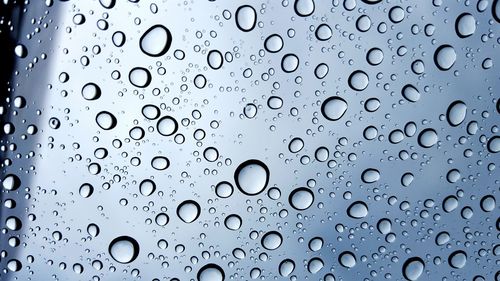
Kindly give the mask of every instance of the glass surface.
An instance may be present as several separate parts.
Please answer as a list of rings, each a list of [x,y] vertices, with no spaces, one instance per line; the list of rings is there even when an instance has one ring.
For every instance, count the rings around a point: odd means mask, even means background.
[[[173,280],[217,281],[228,280],[443,280],[500,280],[499,204],[500,101],[500,5],[498,0],[421,0],[285,0],[281,1],[71,0],[5,0],[0,3],[1,135],[0,280]]]

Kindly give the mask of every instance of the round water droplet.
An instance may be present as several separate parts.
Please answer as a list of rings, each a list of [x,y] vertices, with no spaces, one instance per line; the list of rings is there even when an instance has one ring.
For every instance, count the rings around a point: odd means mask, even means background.
[[[140,88],[144,88],[148,86],[150,84],[151,80],[151,75],[149,71],[145,68],[139,67],[134,67],[129,73],[129,80],[131,84],[135,86]]]
[[[131,237],[127,236],[119,236],[110,242],[108,250],[112,258],[116,261],[123,264],[127,264],[133,262],[137,257],[139,253],[139,245],[136,240]]]
[[[316,77],[316,78],[320,79],[324,79],[328,73],[329,72],[329,68],[327,64],[323,63],[320,63],[315,69],[314,73]]]
[[[463,13],[457,17],[455,24],[455,28],[457,35],[461,38],[465,38],[470,36],[473,35],[476,29],[476,21],[473,15],[472,15],[468,13]]]
[[[490,195],[487,195],[483,197],[480,202],[481,209],[485,212],[489,212],[493,211],[496,207],[496,200],[494,196]]]
[[[467,260],[467,254],[463,251],[461,249],[450,254],[449,258],[448,256],[448,261],[449,265],[453,268],[460,269],[464,267],[465,267]]]
[[[265,49],[269,52],[274,53],[278,52],[282,49],[284,44],[281,36],[277,34],[273,34],[269,36],[268,36],[265,41],[264,44]]]
[[[411,280],[412,281],[416,280],[421,276],[424,271],[425,267],[425,265],[422,259],[418,257],[413,257],[407,260],[406,260],[404,264],[403,263],[402,271],[403,275],[407,280]]]
[[[454,48],[452,46],[448,45],[443,45],[439,47],[438,47],[434,54],[434,61],[439,70],[445,71],[448,70],[454,65],[456,61],[457,55]]]
[[[288,276],[294,271],[295,267],[295,263],[293,260],[289,259],[284,259],[279,265],[279,272],[281,276],[286,277]]]
[[[191,223],[195,221],[199,216],[201,211],[200,205],[195,201],[191,200],[187,200],[183,202],[177,207],[177,214],[180,219],[184,222],[187,223]]]
[[[81,93],[84,99],[89,100],[94,100],[98,99],[101,95],[101,90],[99,86],[97,84],[93,83],[86,83],[82,88]]]
[[[110,130],[117,126],[117,120],[115,116],[109,112],[105,111],[102,111],[96,115],[96,122],[100,128],[102,128],[104,130]]]
[[[347,111],[348,105],[346,101],[342,98],[334,96],[328,98],[322,103],[321,110],[322,113],[325,118],[331,121],[335,121],[340,119],[345,113]]]
[[[340,264],[344,267],[349,268],[351,268],[355,266],[357,261],[356,262],[356,257],[353,253],[349,251],[345,251],[340,254],[338,259]]]
[[[257,14],[255,10],[252,6],[248,5],[243,5],[238,8],[235,14],[236,25],[241,31],[248,32],[254,29],[255,26],[257,21]]]
[[[247,195],[256,195],[264,191],[267,186],[269,179],[270,173],[268,167],[262,162],[258,160],[252,159],[253,160],[248,160],[239,165],[235,172],[234,177],[237,186],[239,190],[243,193]]]
[[[440,246],[445,244],[449,242],[450,240],[450,236],[448,232],[442,231],[444,232],[441,232],[437,235],[435,240],[436,244]]]
[[[389,18],[393,23],[397,23],[401,22],[404,18],[405,17],[405,13],[404,9],[399,6],[394,6],[396,7],[391,8],[389,12]]]
[[[218,183],[215,188],[216,195],[220,197],[221,198],[227,198],[231,196],[233,192],[233,185],[230,183],[226,181],[225,181]]]
[[[287,73],[289,73],[293,72],[297,69],[299,65],[299,61],[298,57],[294,54],[285,54],[287,55],[283,56],[281,63],[282,70]]]
[[[268,250],[274,250],[280,247],[282,243],[283,239],[280,233],[276,231],[270,231],[263,236],[261,240],[261,243],[264,248]]]
[[[217,50],[212,50],[208,53],[207,58],[207,62],[210,67],[215,70],[216,70],[222,67],[223,63],[223,57],[221,52]]]
[[[315,237],[310,240],[309,245],[308,245],[310,250],[315,252],[321,250],[322,247],[324,242],[322,238],[318,237]]]
[[[367,74],[363,71],[359,70],[356,70],[349,76],[348,83],[351,88],[352,89],[356,91],[362,91],[367,88],[367,87],[369,83],[369,78]]]
[[[390,220],[385,218],[380,220],[379,221],[377,224],[377,228],[381,234],[387,234],[391,232],[392,224]]]
[[[361,176],[362,181],[366,183],[372,183],[377,182],[380,178],[380,173],[378,170],[371,168],[367,168],[369,169],[364,170]]]
[[[22,264],[19,260],[15,259],[12,259],[7,262],[7,268],[12,272],[16,272],[21,270],[22,268]]]
[[[442,207],[444,211],[448,213],[453,211],[454,210],[458,207],[458,199],[454,196],[447,196],[443,201]]]
[[[430,128],[426,128],[428,129],[424,129],[419,135],[418,138],[418,142],[420,145],[421,146],[425,148],[429,148],[435,145],[438,141],[438,136],[435,130]]]
[[[87,226],[87,232],[90,236],[95,237],[97,237],[99,235],[100,231],[99,227],[98,226],[98,225],[92,223]]]
[[[168,224],[169,220],[169,216],[167,214],[163,213],[159,213],[155,218],[155,221],[158,226],[164,226]]]
[[[317,39],[321,41],[326,41],[330,39],[331,38],[333,34],[331,29],[329,25],[325,24],[320,24],[316,29],[315,34]]]
[[[447,119],[450,125],[453,126],[457,126],[461,124],[465,119],[467,110],[465,103],[459,100],[451,103],[447,111]]]
[[[225,279],[225,274],[221,267],[215,264],[208,264],[204,266],[198,271],[197,278],[198,281],[224,281]]]
[[[292,207],[297,210],[305,210],[307,209],[313,204],[314,200],[314,196],[313,192],[309,189],[304,187],[300,187],[296,189],[295,189],[290,193],[289,198],[289,202]]]
[[[172,41],[172,36],[168,28],[162,25],[155,25],[151,27],[141,36],[139,45],[142,51],[146,54],[150,56],[156,57],[164,55],[169,49],[171,45]]]
[[[314,0],[295,0],[294,7],[294,9],[297,15],[303,17],[311,16],[315,9],[315,4]]]
[[[176,133],[178,128],[178,124],[176,120],[173,117],[169,116],[164,116],[158,121],[157,126],[157,130],[161,135],[166,136],[170,136]]]
[[[246,117],[250,119],[254,118],[257,114],[257,106],[255,104],[251,103],[250,103],[245,106],[243,111],[245,116]]]
[[[139,187],[140,193],[144,196],[148,196],[152,195],[155,191],[156,189],[156,185],[154,181],[147,179],[144,180],[140,182]]]
[[[368,209],[367,204],[361,201],[357,201],[353,203],[347,208],[347,215],[352,218],[359,219],[366,217],[368,214]]]
[[[378,65],[382,62],[384,58],[384,54],[382,50],[378,48],[373,48],[369,50],[366,57],[367,62],[373,66]]]
[[[227,216],[224,222],[225,226],[230,230],[236,230],[240,229],[241,225],[242,225],[242,221],[241,217],[235,214],[234,214]]]

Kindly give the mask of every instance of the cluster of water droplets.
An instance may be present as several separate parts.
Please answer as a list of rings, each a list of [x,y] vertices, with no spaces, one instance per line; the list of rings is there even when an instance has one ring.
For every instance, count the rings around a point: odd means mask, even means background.
[[[1,108],[2,192],[0,274],[1,280],[186,280],[209,281],[238,280],[499,280],[500,230],[499,208],[496,204],[500,183],[497,166],[500,159],[498,49],[500,45],[500,1],[295,0],[242,3],[237,1],[82,1],[50,0],[23,4],[4,1],[0,6],[20,10],[24,23],[9,20],[12,15],[2,14],[0,30],[18,40],[1,51],[17,60],[4,92]]]

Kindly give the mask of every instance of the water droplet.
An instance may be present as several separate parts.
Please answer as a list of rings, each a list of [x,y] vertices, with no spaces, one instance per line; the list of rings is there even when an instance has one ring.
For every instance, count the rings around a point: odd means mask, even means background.
[[[241,225],[242,225],[242,221],[241,217],[235,214],[227,216],[224,222],[225,226],[230,230],[236,230],[240,229]]]
[[[291,140],[288,147],[290,152],[293,153],[297,153],[303,149],[304,145],[304,143],[302,139],[300,138],[295,138]]]
[[[367,87],[369,83],[369,78],[367,74],[363,71],[359,70],[357,70],[350,74],[348,81],[349,85],[353,90],[358,91],[362,91],[367,88]]]
[[[154,25],[147,30],[140,38],[140,47],[142,51],[146,54],[150,56],[156,57],[164,55],[169,49],[171,45],[172,41],[172,36],[168,28],[162,25]]]
[[[167,169],[170,165],[170,162],[167,157],[161,156],[155,156],[157,157],[153,157],[151,161],[151,165],[154,169],[159,170],[163,170]]]
[[[223,182],[218,183],[215,188],[216,195],[220,197],[221,198],[227,198],[231,196],[233,192],[233,185],[230,183],[226,181],[221,181]]]
[[[460,269],[464,267],[465,267],[467,260],[467,254],[463,251],[461,249],[450,254],[449,258],[448,256],[448,261],[449,265],[453,268]]]
[[[129,73],[129,80],[131,84],[135,86],[140,88],[144,88],[148,86],[150,84],[151,80],[151,75],[149,71],[145,68],[139,67],[134,67]]]
[[[91,184],[85,183],[81,185],[79,189],[79,193],[83,198],[87,198],[91,196],[92,195],[94,191],[94,188]]]
[[[417,88],[410,84],[404,86],[401,92],[403,97],[410,102],[417,102],[420,98],[420,93]]]
[[[200,205],[195,201],[191,200],[187,200],[183,202],[177,207],[177,214],[180,219],[184,222],[187,223],[191,223],[195,221],[200,215],[201,210]]]
[[[20,187],[21,183],[19,177],[13,174],[9,174],[5,176],[2,182],[2,185],[4,189],[10,191],[14,191],[18,189]]]
[[[248,32],[254,29],[257,19],[257,14],[255,10],[252,6],[248,5],[243,5],[238,8],[235,15],[236,24],[237,26],[241,31]]]
[[[356,257],[353,253],[349,251],[345,251],[340,254],[338,260],[339,258],[339,262],[343,267],[350,268],[351,268],[355,266],[357,261],[356,262]]]
[[[308,266],[308,271],[313,274],[315,274],[319,272],[324,266],[324,263],[322,259],[318,258],[312,258],[309,262],[307,268]]]
[[[371,168],[367,168],[369,169],[364,170],[361,176],[362,181],[366,183],[372,183],[377,182],[380,178],[380,173],[378,170]]]
[[[476,29],[476,22],[475,17],[468,13],[463,13],[457,17],[455,24],[455,28],[457,35],[461,38],[465,38],[470,36],[473,35]]]
[[[498,153],[500,150],[500,136],[494,136],[490,138],[487,144],[487,146],[488,150],[492,153]]]
[[[295,263],[293,260],[289,259],[284,259],[279,265],[279,272],[281,276],[286,277],[288,276],[294,271],[295,267]]]
[[[127,264],[133,262],[137,257],[139,253],[139,245],[136,240],[131,237],[127,236],[119,236],[110,242],[108,250],[112,258],[116,261],[123,264]]]
[[[225,274],[221,267],[217,265],[212,263],[213,264],[208,264],[202,267],[198,272],[197,277],[198,281],[224,281],[225,279]]]
[[[164,116],[158,121],[157,126],[157,130],[161,135],[166,136],[170,136],[176,133],[178,128],[178,124],[176,120],[173,117],[169,116]]]
[[[100,128],[102,128],[104,130],[110,130],[117,126],[117,120],[115,116],[109,112],[105,111],[102,111],[96,115],[96,122]]]
[[[287,54],[283,56],[281,63],[282,70],[287,73],[289,73],[293,72],[297,69],[299,65],[299,61],[298,57],[294,54]]]
[[[263,236],[261,240],[261,243],[264,248],[268,250],[274,250],[280,247],[283,241],[283,239],[280,233],[276,231],[270,231]]]
[[[439,47],[438,47],[434,54],[434,61],[439,70],[445,71],[448,70],[454,65],[456,61],[457,55],[453,47],[449,45],[443,45]]]
[[[273,53],[277,53],[278,52],[282,49],[284,44],[281,36],[277,34],[273,34],[269,36],[268,36],[265,41],[264,44],[265,49],[269,52]]]
[[[294,7],[294,9],[297,15],[303,17],[311,16],[315,9],[315,4],[314,0],[295,0]]]
[[[331,38],[333,34],[331,29],[329,25],[325,24],[320,24],[316,29],[315,34],[317,39],[321,41],[326,41],[330,39]]]
[[[403,275],[407,280],[411,280],[412,281],[416,280],[421,276],[424,271],[425,267],[425,265],[422,259],[418,257],[413,257],[405,261],[402,268]]]
[[[325,118],[331,121],[335,121],[340,119],[344,115],[347,110],[348,106],[347,102],[342,98],[334,96],[328,98],[322,103],[321,110],[322,113]]]
[[[314,196],[313,192],[309,189],[304,187],[300,187],[296,189],[295,189],[290,193],[289,198],[289,202],[291,206],[297,210],[305,210],[307,209],[313,204],[314,200]]]
[[[426,128],[428,129],[424,129],[419,135],[418,138],[418,142],[420,145],[421,146],[425,148],[429,148],[435,145],[438,141],[438,136],[435,130],[430,128]]]
[[[455,127],[459,125],[464,121],[466,116],[467,108],[464,102],[458,100],[451,103],[447,111],[447,119],[450,125]]]
[[[144,196],[149,196],[154,193],[156,189],[156,185],[154,181],[147,179],[144,180],[140,182],[139,187],[140,193]]]
[[[252,159],[253,160],[248,160],[239,165],[235,172],[234,177],[237,186],[239,190],[243,193],[247,195],[256,195],[264,191],[267,186],[269,179],[270,173],[268,167],[262,162],[258,160]]]
[[[210,67],[215,70],[216,70],[222,67],[223,63],[223,57],[221,52],[217,50],[212,50],[208,53],[207,58],[207,62]]]
[[[361,201],[357,201],[353,203],[348,207],[347,212],[348,216],[352,218],[359,219],[366,217],[368,214],[368,209],[367,204]]]
[[[95,100],[101,97],[101,90],[99,86],[97,84],[93,83],[86,83],[82,88],[81,93],[84,99],[89,100]]]

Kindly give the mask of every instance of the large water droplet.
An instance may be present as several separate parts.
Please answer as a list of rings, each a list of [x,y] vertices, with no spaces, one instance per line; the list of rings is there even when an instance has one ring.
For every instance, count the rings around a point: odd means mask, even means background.
[[[402,269],[403,275],[407,280],[409,280],[413,281],[418,279],[422,274],[425,268],[425,265],[422,259],[418,257],[415,257],[408,259],[403,265]]]
[[[131,84],[135,86],[140,88],[144,88],[148,86],[150,84],[151,80],[151,75],[149,71],[145,68],[139,67],[134,67],[129,73],[129,80]]]
[[[156,57],[164,55],[169,49],[171,45],[172,41],[172,37],[169,29],[162,25],[154,25],[147,30],[140,38],[140,47],[142,51],[146,54],[150,56]]]
[[[356,257],[353,253],[349,251],[345,251],[340,254],[338,259],[340,264],[344,267],[349,268],[351,268],[355,266],[357,261],[356,262]]]
[[[241,30],[245,32],[248,32],[254,29],[257,19],[257,14],[255,10],[252,6],[248,5],[243,5],[238,8],[236,12],[235,18],[237,27]]]
[[[467,255],[464,251],[460,250],[459,250],[450,254],[450,255],[448,258],[448,262],[451,267],[458,269],[465,267],[467,260]]]
[[[239,165],[235,172],[234,177],[237,186],[239,190],[243,193],[247,195],[256,195],[264,191],[267,186],[269,179],[270,173],[268,167],[262,162],[258,160],[252,159],[253,160],[248,160]]]
[[[461,124],[465,119],[467,110],[467,108],[464,102],[458,100],[451,103],[447,111],[447,119],[450,125],[453,126],[457,126]]]
[[[367,204],[361,201],[357,201],[353,203],[348,207],[347,212],[348,216],[352,218],[359,219],[366,217],[368,214],[368,209]]]
[[[154,193],[156,189],[156,185],[154,181],[148,179],[145,179],[139,184],[139,188],[140,192],[143,196],[149,196]]]
[[[225,279],[225,274],[221,267],[215,264],[208,264],[204,266],[198,271],[197,277],[198,281],[224,281]]]
[[[313,204],[314,200],[314,196],[313,192],[309,189],[304,187],[300,187],[292,191],[289,196],[289,202],[291,206],[297,210],[303,210],[307,209]]]
[[[346,101],[342,98],[334,96],[328,98],[322,103],[321,110],[322,113],[325,118],[331,121],[335,121],[340,119],[345,113],[347,111],[348,105]]]
[[[139,253],[139,245],[136,240],[131,237],[127,236],[119,236],[110,242],[108,250],[112,258],[116,261],[123,264],[127,264],[133,262],[137,257]]]
[[[89,100],[94,100],[98,99],[101,95],[101,90],[99,86],[97,84],[93,83],[86,83],[82,88],[81,93],[84,99]]]
[[[421,146],[425,148],[429,148],[435,145],[438,141],[438,136],[435,130],[431,128],[426,128],[428,129],[424,129],[419,135],[418,138],[418,142]]]
[[[178,128],[178,124],[176,120],[173,117],[169,116],[164,116],[158,121],[157,126],[157,130],[161,135],[166,136],[170,136],[172,135],[176,132]]]
[[[295,268],[295,264],[293,260],[289,259],[284,259],[279,265],[279,272],[281,276],[286,277],[290,275],[294,270]]]
[[[114,128],[117,124],[117,120],[115,116],[109,112],[107,111],[102,111],[96,115],[96,123],[104,130],[110,130]]]
[[[184,222],[187,223],[191,223],[195,221],[199,216],[201,211],[200,205],[195,201],[191,200],[187,200],[183,202],[177,207],[177,214],[180,219]]]
[[[314,0],[295,0],[294,7],[296,14],[302,17],[306,17],[311,15],[314,12],[315,8],[315,4]]]
[[[438,47],[434,55],[434,61],[436,65],[440,70],[445,71],[450,69],[455,63],[457,56],[457,55],[454,49],[451,45],[443,45],[439,47]]]
[[[280,247],[282,243],[283,239],[280,233],[276,231],[272,231],[267,233],[261,238],[261,243],[264,248],[268,250],[274,250]]]
[[[354,90],[358,91],[362,91],[367,88],[369,82],[369,78],[367,74],[363,71],[360,70],[356,70],[349,76],[348,83],[350,87]]]
[[[463,13],[457,17],[455,24],[455,29],[458,36],[462,38],[465,38],[470,36],[473,35],[476,29],[476,21],[473,15],[472,15],[468,13]]]

